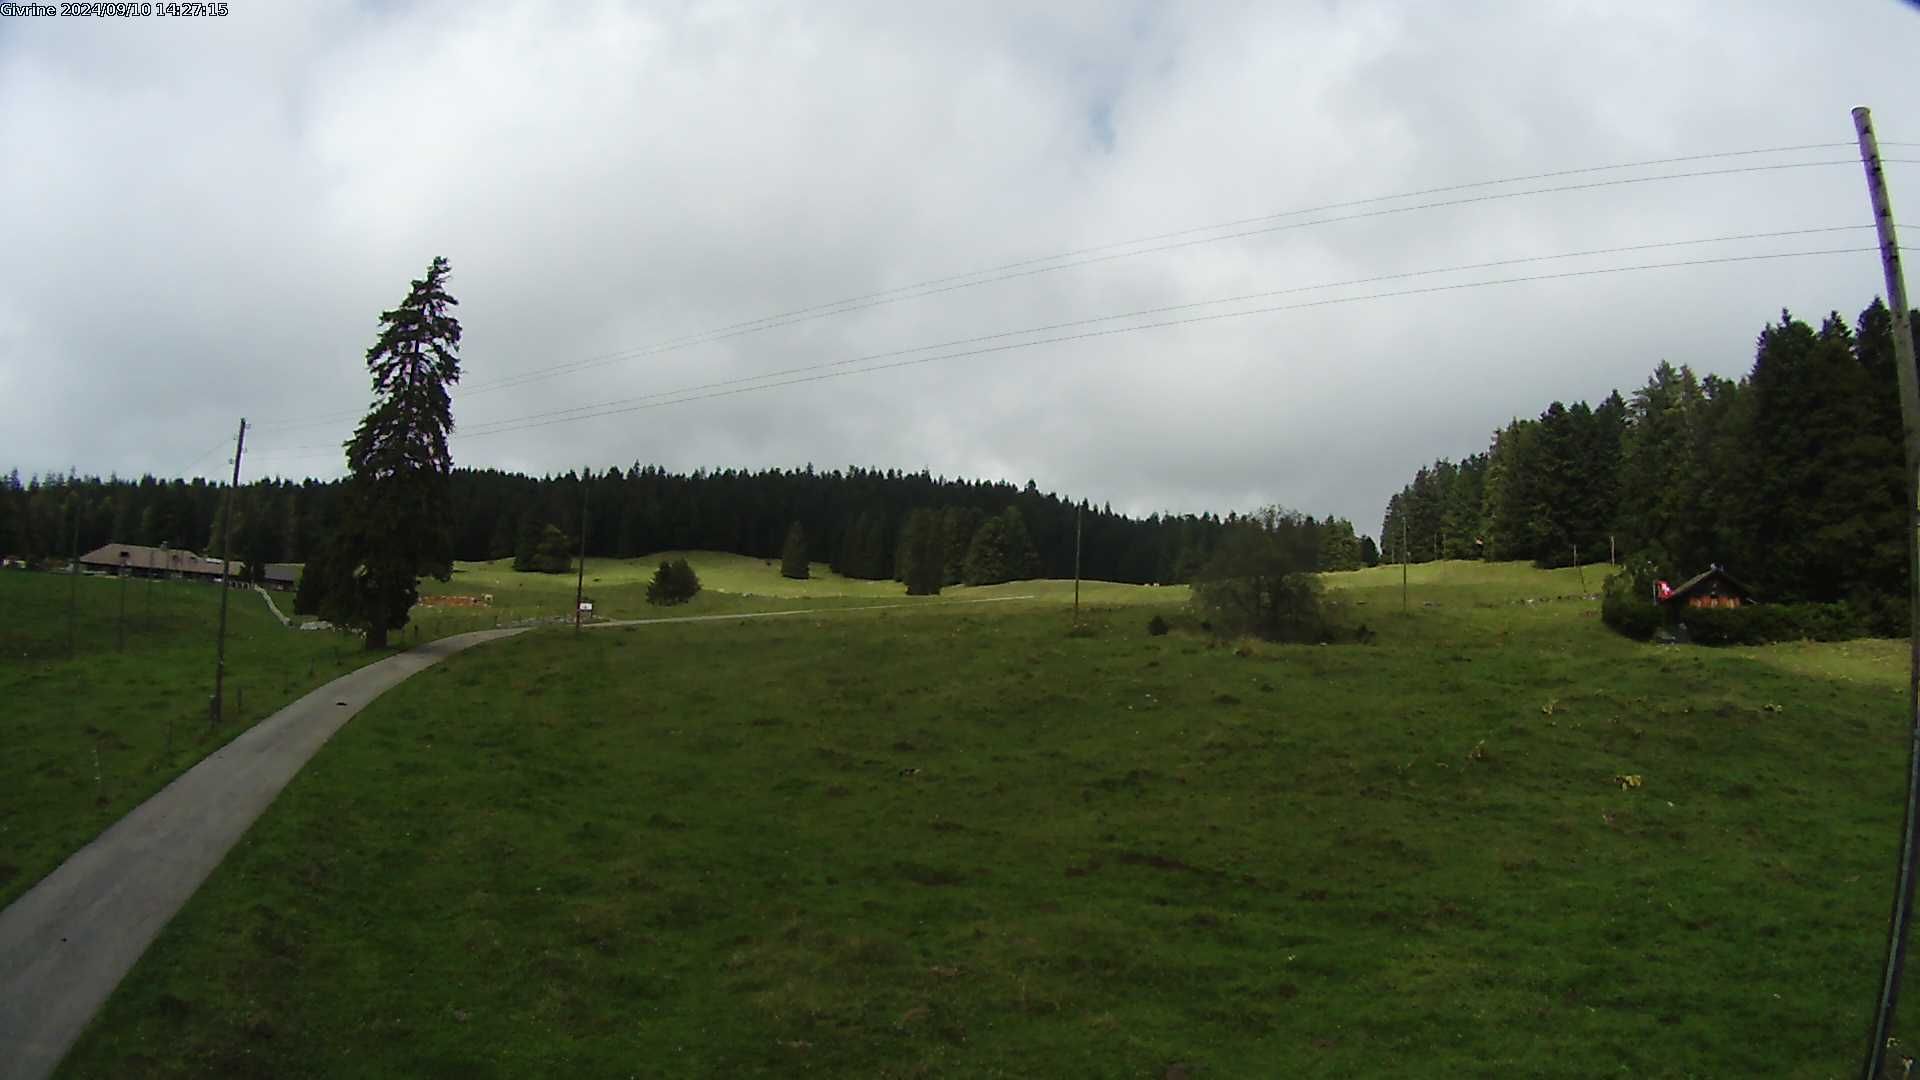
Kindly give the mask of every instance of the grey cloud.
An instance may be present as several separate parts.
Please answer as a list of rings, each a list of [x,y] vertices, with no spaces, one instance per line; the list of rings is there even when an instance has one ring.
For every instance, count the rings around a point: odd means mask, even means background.
[[[352,424],[276,430],[271,424],[357,410],[375,318],[436,253],[453,260],[470,384],[981,267],[1285,209],[1536,172],[1691,153],[1851,139],[1847,108],[1870,103],[1886,139],[1920,137],[1920,92],[1904,70],[1920,39],[1920,15],[1892,1],[1832,5],[1044,5],[583,5],[414,5],[300,9],[239,2],[224,21],[7,20],[0,35],[0,459],[25,469],[176,473],[244,415],[262,422],[250,466],[287,475],[333,475],[336,459],[290,448],[337,443]],[[456,442],[462,462],[539,471],[651,461],[681,468],[869,464],[1026,481],[1135,511],[1233,509],[1273,500],[1376,529],[1384,497],[1427,459],[1471,453],[1508,417],[1638,384],[1661,357],[1730,375],[1745,370],[1754,333],[1780,310],[1854,312],[1882,289],[1872,257],[1847,256],[1554,281],[1299,310],[972,357]],[[1537,254],[1867,220],[1857,166],[1571,192],[1325,225],[1042,274],[628,360],[506,391],[456,397],[462,426],[997,331],[1299,285]],[[1865,233],[1745,245],[1747,251],[1865,245]],[[1347,289],[1345,295],[1475,278],[1474,274]],[[1717,254],[1676,250],[1614,263]]]

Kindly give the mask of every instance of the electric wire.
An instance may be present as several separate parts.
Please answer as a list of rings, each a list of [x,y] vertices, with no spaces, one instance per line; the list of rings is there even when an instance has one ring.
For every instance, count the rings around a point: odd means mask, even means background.
[[[453,439],[484,437],[736,395],[937,362],[1130,333],[1297,310],[1526,283],[1655,270],[1744,263],[1782,259],[1877,252],[1878,247],[1853,247],[1738,255],[1585,269],[1436,285],[1187,316],[1127,326],[1087,330],[1024,341],[981,346],[929,356],[805,374],[776,381],[718,389],[661,400],[633,399],[600,403],[590,412],[554,417],[531,416],[506,419],[476,431],[455,431]],[[285,460],[340,452],[338,447],[313,447],[313,455],[295,452],[308,448],[294,447],[280,453]]]
[[[1023,328],[864,355],[853,358],[783,369],[652,393],[620,401],[626,403],[760,381],[803,372],[849,366],[916,353],[1107,322],[1310,291],[1357,286],[1418,277],[1544,262],[1669,248],[1873,229],[1871,224],[1807,228],[1618,246],[1546,255],[1527,256],[1295,286]],[[603,403],[553,410],[515,419],[565,415],[586,411],[609,403]],[[474,434],[501,421],[488,421],[473,425],[468,434]]]
[[[1852,143],[1816,143],[1720,152],[1560,170],[1422,189],[1398,194],[1343,201],[1183,229],[1014,262],[751,319],[651,344],[509,375],[463,388],[462,397],[511,388],[530,382],[805,321],[1012,279],[1205,243],[1213,243],[1294,228],[1499,199],[1669,179],[1852,163],[1852,159],[1828,162],[1799,162],[1669,174],[1492,194],[1464,200],[1449,200],[1274,227],[1126,252],[1116,250],[1223,229],[1410,198],[1577,175],[1712,160],[1849,147]],[[343,411],[304,421],[262,422],[261,429],[288,430],[316,426],[358,415],[358,411]],[[1110,252],[1098,258],[1080,258]]]

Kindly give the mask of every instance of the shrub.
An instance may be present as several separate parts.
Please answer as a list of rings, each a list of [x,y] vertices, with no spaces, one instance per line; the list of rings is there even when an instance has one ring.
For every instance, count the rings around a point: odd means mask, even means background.
[[[663,560],[649,583],[646,594],[648,603],[659,606],[669,606],[686,602],[698,593],[701,587],[697,576],[683,557],[669,562]]]
[[[1603,588],[1602,617],[1607,626],[1628,637],[1643,640],[1651,638],[1664,624],[1664,614],[1653,596],[1659,570],[1651,560],[1643,557],[1628,558],[1623,567],[1608,578]]]
[[[548,524],[538,534],[530,533],[523,537],[513,563],[513,569],[518,572],[532,572],[558,574],[570,571],[573,567],[572,542],[556,525]]]
[[[1217,626],[1227,635],[1250,635],[1267,641],[1326,642],[1337,636],[1334,617],[1314,570],[1318,556],[1318,532],[1311,520],[1291,511],[1269,508],[1239,520],[1224,530],[1212,556],[1194,581],[1192,592],[1194,609],[1204,617],[1203,627]]]
[[[1147,625],[1148,633],[1152,636],[1163,636],[1169,632],[1169,623],[1160,615],[1156,614],[1149,621]]]
[[[1752,645],[1795,640],[1834,641],[1860,636],[1862,628],[1852,609],[1841,603],[1806,603],[1802,604],[1756,604],[1735,608],[1689,608],[1678,615],[1693,643],[1709,645]]]

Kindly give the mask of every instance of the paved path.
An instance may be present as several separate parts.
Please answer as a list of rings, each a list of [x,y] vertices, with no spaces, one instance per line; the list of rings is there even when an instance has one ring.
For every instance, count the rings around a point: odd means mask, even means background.
[[[431,642],[335,679],[266,718],[187,771],[95,839],[0,914],[0,1078],[16,1080],[49,1076],[104,1001],[161,930],[298,770],[345,722],[386,690],[444,658],[471,646],[524,631],[503,629],[467,633]]]

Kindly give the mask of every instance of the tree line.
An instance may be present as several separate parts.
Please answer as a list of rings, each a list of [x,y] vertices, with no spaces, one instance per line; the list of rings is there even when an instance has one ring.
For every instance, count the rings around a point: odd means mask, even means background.
[[[1026,486],[876,469],[705,470],[683,473],[637,464],[538,477],[489,469],[452,469],[445,504],[454,557],[465,561],[522,556],[532,569],[565,569],[554,554],[578,552],[583,512],[589,557],[629,558],[673,550],[720,550],[769,559],[781,558],[788,532],[799,525],[806,558],[855,578],[906,580],[919,534],[937,551],[944,585],[967,581],[966,557],[981,529],[991,523],[972,581],[1010,572],[1015,578],[1072,576],[1076,512],[1081,517],[1083,577],[1135,583],[1185,583],[1206,562],[1231,514],[1159,515],[1137,518]],[[174,546],[219,556],[225,485],[201,480],[54,475],[23,478],[16,471],[0,477],[0,550],[37,561],[69,554],[77,516],[80,551],[113,542]],[[347,481],[268,479],[240,486],[227,554],[250,564],[309,561],[342,511]],[[1316,521],[1323,539],[1322,569],[1364,566],[1371,543],[1342,518]]]
[[[1422,467],[1386,506],[1381,545],[1384,560],[1419,562],[1440,558],[1526,559],[1544,567],[1635,556],[1673,581],[1719,563],[1768,601],[1848,604],[1874,632],[1901,632],[1906,620],[1907,589],[1905,487],[1891,311],[1877,299],[1850,324],[1836,312],[1814,325],[1785,312],[1760,332],[1750,372],[1736,381],[1662,362],[1630,396],[1614,391],[1597,405],[1553,403],[1535,419],[1517,419],[1493,433],[1486,452]]]

